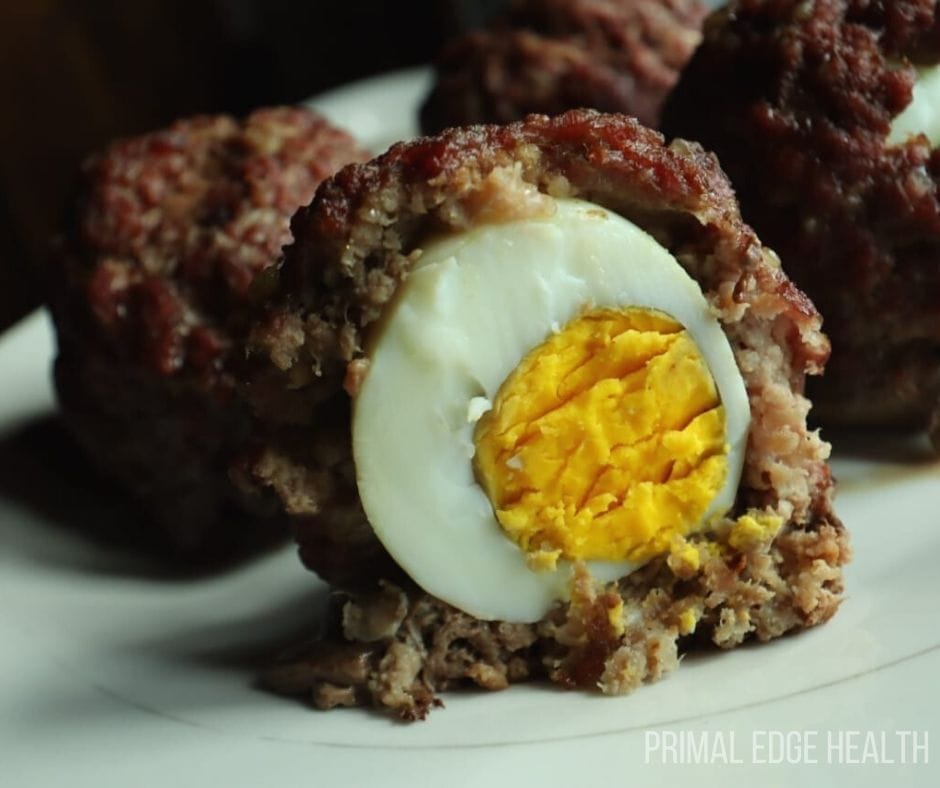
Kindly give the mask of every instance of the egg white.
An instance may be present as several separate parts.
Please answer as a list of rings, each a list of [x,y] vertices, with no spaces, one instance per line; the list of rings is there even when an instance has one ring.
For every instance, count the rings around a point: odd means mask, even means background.
[[[713,376],[726,411],[726,438],[730,448],[727,480],[703,519],[703,526],[732,506],[739,482],[750,416],[747,394],[729,343],[696,283],[662,246],[631,222],[596,205],[578,200],[557,200],[553,216],[482,226],[428,245],[370,340],[368,374],[354,403],[352,435],[360,498],[376,534],[399,565],[426,591],[479,618],[524,622],[540,620],[555,601],[567,597],[572,566],[561,560],[556,571],[529,570],[522,552],[501,530],[489,500],[473,476],[474,425],[508,375],[531,349],[588,308],[642,306],[667,312],[690,332]],[[591,572],[601,581],[614,580],[637,568],[635,563],[590,561]]]
[[[892,122],[887,141],[887,145],[896,145],[904,143],[909,137],[924,133],[933,147],[940,145],[940,66],[932,66],[918,69],[911,102]]]

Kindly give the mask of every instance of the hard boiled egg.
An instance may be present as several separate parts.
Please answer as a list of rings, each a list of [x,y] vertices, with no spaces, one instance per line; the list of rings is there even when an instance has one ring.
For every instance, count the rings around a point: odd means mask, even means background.
[[[918,69],[911,102],[892,122],[887,142],[890,146],[904,143],[909,137],[924,133],[932,146],[940,145],[940,66],[931,66]]]
[[[578,200],[556,200],[539,216],[486,225],[428,244],[369,340],[369,371],[354,401],[352,430],[359,496],[375,532],[398,564],[426,591],[479,618],[524,622],[540,620],[556,601],[568,598],[573,562],[584,562],[601,582],[622,577],[665,551],[680,537],[708,528],[732,507],[739,483],[750,417],[746,391],[729,343],[697,284],[668,251],[632,222],[596,205]]]

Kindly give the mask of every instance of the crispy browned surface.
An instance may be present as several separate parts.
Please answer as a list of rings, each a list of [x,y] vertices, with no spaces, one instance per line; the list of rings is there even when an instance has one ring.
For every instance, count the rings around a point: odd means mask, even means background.
[[[772,509],[786,520],[780,537],[745,554],[728,546],[693,571],[661,561],[603,591],[581,578],[574,601],[528,631],[531,637],[516,649],[502,640],[496,623],[464,622],[480,641],[468,648],[464,636],[437,661],[429,657],[449,626],[468,617],[404,584],[406,600],[382,635],[365,638],[348,630],[333,646],[321,644],[316,656],[286,669],[293,681],[274,680],[281,689],[311,689],[321,705],[367,700],[394,708],[404,716],[422,716],[435,691],[468,679],[491,689],[538,672],[566,685],[600,685],[605,691],[624,692],[676,665],[678,613],[693,608],[704,623],[700,632],[720,645],[734,645],[750,634],[764,639],[825,620],[835,612],[841,591],[841,565],[848,557],[845,533],[831,509],[832,481],[826,462],[829,447],[805,426],[809,404],[801,395],[805,374],[819,372],[829,350],[812,303],[783,275],[776,258],[740,220],[730,188],[713,157],[685,141],[665,147],[661,136],[625,117],[578,110],[553,119],[536,115],[517,125],[463,128],[397,146],[371,163],[348,167],[323,184],[311,206],[296,215],[292,224],[295,240],[280,268],[270,273],[271,303],[251,333],[253,403],[263,424],[290,425],[291,441],[269,442],[244,473],[277,492],[293,516],[306,565],[339,586],[369,586],[397,571],[370,530],[357,498],[348,424],[349,396],[366,363],[367,336],[430,234],[460,231],[481,222],[538,209],[539,193],[590,200],[624,215],[657,237],[700,283],[728,335],[748,391],[752,415],[745,466],[734,514],[751,507]],[[334,659],[333,648],[349,651],[348,641],[366,643],[365,677],[338,682],[321,670],[320,659]],[[639,612],[642,624],[619,636],[600,624],[617,595]],[[368,599],[352,604],[369,612],[375,603]]]
[[[437,60],[437,81],[421,112],[423,130],[433,132],[449,126],[488,122],[505,123],[521,119],[530,113],[556,114],[579,106],[634,115],[643,123],[656,125],[662,103],[700,39],[700,28],[706,12],[699,0],[521,0],[487,29],[471,32],[449,43]]]
[[[257,523],[255,515],[274,511],[269,500],[249,515],[246,500],[227,480],[227,459],[248,433],[248,413],[236,395],[231,363],[243,340],[250,283],[257,272],[272,264],[290,237],[289,216],[310,200],[319,182],[347,162],[366,158],[350,137],[306,110],[283,108],[257,111],[242,122],[223,116],[181,120],[166,130],[119,142],[86,162],[73,224],[54,259],[48,275],[49,296],[59,335],[56,381],[65,418],[96,464],[137,494],[157,526],[155,538],[183,551],[226,550],[253,528],[279,533],[279,525]]]
[[[933,0],[896,0],[888,4],[840,0],[753,2],[737,2],[708,20],[704,42],[688,66],[665,111],[664,126],[668,133],[696,139],[717,152],[739,195],[744,216],[782,257],[786,270],[820,308],[833,345],[833,358],[812,394],[828,423],[905,423],[920,427],[937,418],[940,378],[940,153],[921,138],[893,148],[884,145],[891,121],[910,101],[915,70],[904,59],[925,64],[940,61],[940,15]]]

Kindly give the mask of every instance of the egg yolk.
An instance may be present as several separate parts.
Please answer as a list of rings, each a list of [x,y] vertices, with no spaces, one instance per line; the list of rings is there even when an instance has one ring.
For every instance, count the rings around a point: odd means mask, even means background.
[[[479,421],[475,432],[475,471],[505,533],[525,552],[531,568],[553,569],[557,559],[631,561],[641,562],[668,551],[673,540],[701,527],[729,472],[724,411],[709,369],[686,329],[664,313],[641,308],[588,310],[529,353],[502,384],[491,408]]]

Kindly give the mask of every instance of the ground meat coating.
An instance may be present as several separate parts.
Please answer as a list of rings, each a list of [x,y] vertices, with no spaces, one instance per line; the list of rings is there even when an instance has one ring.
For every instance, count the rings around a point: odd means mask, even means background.
[[[647,125],[656,126],[662,103],[698,43],[706,8],[697,0],[519,0],[487,29],[472,31],[448,44],[437,59],[437,81],[421,112],[422,128],[430,134],[446,127],[476,123],[504,123],[519,120],[531,113],[555,114],[580,107],[631,114]]]
[[[60,243],[48,275],[49,300],[58,332],[59,351],[54,378],[65,419],[96,465],[139,497],[153,523],[138,535],[183,553],[227,552],[247,540],[279,533],[283,526],[266,520],[277,508],[274,501],[251,501],[228,481],[227,461],[248,434],[248,411],[236,393],[231,361],[241,354],[253,276],[277,260],[283,245],[290,240],[289,216],[311,199],[318,184],[344,164],[366,158],[351,137],[304,109],[278,108],[257,111],[241,122],[227,116],[201,117],[180,121],[161,131],[119,142],[84,163],[80,194],[67,236]]]
[[[599,686],[606,692],[623,693],[677,666],[679,636],[692,632],[727,647],[751,637],[766,639],[827,620],[837,609],[842,587],[840,566],[849,558],[846,533],[831,509],[832,480],[826,461],[830,448],[805,426],[809,403],[801,394],[806,373],[819,373],[829,352],[815,308],[784,275],[777,259],[741,221],[730,187],[715,158],[695,144],[677,141],[666,147],[661,136],[626,117],[580,110],[552,118],[537,115],[514,125],[468,127],[397,145],[371,163],[346,168],[325,183],[312,204],[291,222],[295,239],[280,267],[269,271],[271,301],[251,332],[253,404],[263,424],[289,424],[297,443],[269,443],[244,474],[276,490],[295,519],[295,530],[307,565],[338,586],[382,588],[353,598],[335,637],[274,673],[271,684],[286,691],[310,691],[319,706],[367,702],[389,707],[408,719],[424,716],[438,690],[467,681],[492,689],[537,674],[568,686]],[[477,621],[413,587],[374,538],[358,500],[350,441],[348,384],[367,362],[368,333],[392,299],[427,237],[525,213],[524,195],[534,188],[543,194],[588,199],[642,226],[673,254],[700,285],[728,337],[748,392],[752,418],[740,490],[731,517],[753,507],[777,513],[785,523],[777,535],[746,546],[724,537],[692,540],[699,559],[662,558],[615,584],[599,589],[582,573],[573,599],[533,626]],[[625,632],[614,632],[608,611],[619,601],[630,614]],[[362,671],[355,675],[333,669],[344,660]],[[350,623],[372,618],[367,634]],[[463,632],[451,641],[444,633]]]
[[[743,216],[781,256],[787,273],[810,295],[822,313],[834,349],[827,373],[810,391],[822,417],[829,424],[935,425],[940,421],[940,153],[922,136],[890,147],[886,142],[891,122],[911,101],[915,66],[940,62],[940,14],[933,0],[881,2],[834,0],[757,2],[742,0],[713,15],[706,24],[705,40],[684,73],[665,110],[663,126],[667,133],[697,140],[717,153],[740,198]]]

